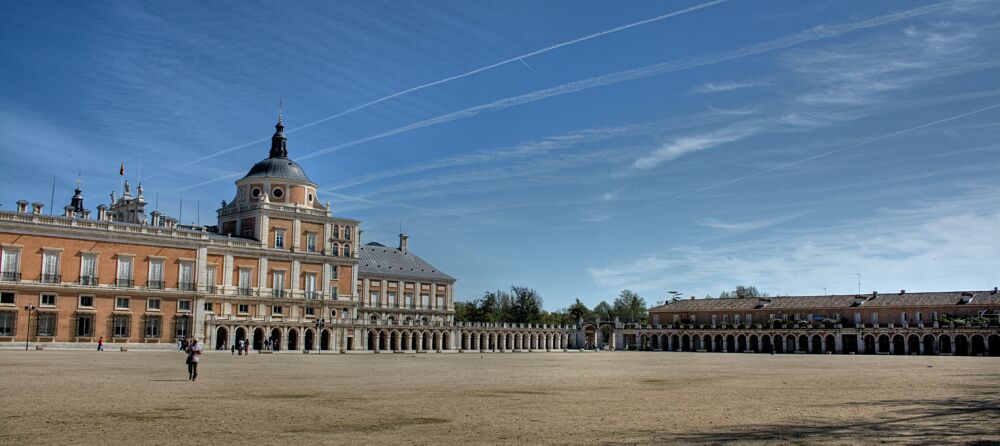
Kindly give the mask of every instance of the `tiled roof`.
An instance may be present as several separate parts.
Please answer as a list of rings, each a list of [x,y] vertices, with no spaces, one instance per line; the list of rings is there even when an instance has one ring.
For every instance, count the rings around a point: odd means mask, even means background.
[[[855,295],[803,296],[792,296],[757,298],[732,298],[680,300],[653,308],[649,311],[677,312],[714,310],[793,309],[810,309],[849,308],[856,307],[859,301],[863,307],[949,306],[954,305],[963,305],[963,300],[972,299],[966,303],[973,306],[990,305],[1000,305],[1000,294],[988,289],[988,291],[969,291],[931,292]]]
[[[435,267],[409,251],[405,252],[395,248],[387,247],[377,243],[370,243],[360,247],[358,252],[360,257],[359,268],[359,275],[386,275],[405,278],[445,281],[454,281],[454,278],[442,272]]]

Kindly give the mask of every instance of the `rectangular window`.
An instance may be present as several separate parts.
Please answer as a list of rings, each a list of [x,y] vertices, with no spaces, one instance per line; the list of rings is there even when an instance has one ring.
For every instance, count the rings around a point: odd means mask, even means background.
[[[247,304],[238,304],[238,311],[237,309],[238,314],[247,314],[249,311],[249,305]]]
[[[15,294],[10,292],[2,292],[0,295],[0,304],[9,305],[15,305]]]
[[[164,287],[163,280],[163,272],[164,264],[162,259],[151,259],[149,265],[149,275],[147,283],[147,287],[153,289],[161,289]]]
[[[380,303],[380,293],[376,291],[371,291],[370,294],[369,304],[374,307],[378,307]]]
[[[213,303],[207,302],[203,304],[203,307],[204,311],[208,313],[213,313],[214,311]]]
[[[177,317],[175,320],[175,338],[184,338],[189,336],[190,332],[191,318],[187,317]]]
[[[346,240],[350,240],[351,236],[352,228],[348,227],[344,227],[343,232],[343,238]]]
[[[281,271],[273,271],[273,289],[275,297],[284,297],[285,281],[285,273]]]
[[[39,313],[36,320],[37,324],[37,328],[36,335],[48,337],[55,336],[56,322],[56,315],[53,313]]]
[[[275,230],[275,236],[274,247],[277,249],[283,249],[284,247],[284,231],[282,230]]]
[[[387,292],[388,305],[392,306],[396,306],[397,302],[397,293],[395,292]]]
[[[307,234],[306,239],[307,240],[306,247],[307,252],[315,252],[316,250],[316,234],[310,234]]]
[[[427,294],[421,294],[421,307],[424,308],[428,308],[430,304],[430,296]]]
[[[746,324],[752,324],[752,315],[750,314],[746,314]]]
[[[116,297],[115,302],[115,309],[122,310],[128,310],[130,302],[128,297]]]
[[[283,313],[283,307],[281,306],[272,306],[272,315],[277,316],[281,316]]]
[[[162,319],[159,317],[145,317],[145,329],[144,334],[145,338],[159,338],[161,331],[161,323]]]
[[[659,315],[653,315],[652,318],[652,322],[654,325],[658,325],[660,324],[659,319]],[[714,322],[714,317],[713,319],[713,324]]]
[[[0,280],[11,281],[15,281],[20,280],[19,275],[20,270],[19,269],[20,250],[10,247],[4,247],[2,250],[2,263],[0,263]]]
[[[239,270],[238,281],[238,285],[239,291],[241,295],[249,295],[250,293],[251,270],[248,268],[242,268]]]
[[[187,312],[191,311],[191,302],[193,301],[186,299],[181,299],[179,300],[178,301],[178,311],[185,312]]]
[[[728,324],[728,315],[723,315],[722,318],[722,323],[724,324]]]
[[[84,254],[81,259],[81,285],[93,286],[97,285],[97,256],[92,254]]]
[[[115,316],[113,320],[112,329],[112,336],[118,338],[125,338],[129,337],[130,333],[130,329],[129,318],[124,316]]]
[[[333,281],[334,280],[338,279],[338,266],[334,265],[331,266],[331,272],[330,277]]]
[[[713,315],[715,314],[711,315],[711,323],[713,326],[717,324],[717,315]]]
[[[16,325],[17,313],[13,312],[0,312],[0,336],[6,336],[4,337],[14,336]]]
[[[210,293],[215,293],[216,281],[216,266],[209,266],[206,271],[206,281],[207,291]]]
[[[903,312],[901,313],[900,314],[900,322],[903,324],[907,323],[907,313]]]
[[[937,322],[938,320],[938,313],[936,312],[932,312],[931,315],[931,321],[933,322]]]
[[[316,275],[313,273],[306,273],[304,277],[304,281],[306,297],[310,299],[314,299],[318,297],[316,294]]]
[[[117,286],[122,287],[132,287],[132,257],[119,257],[118,261],[117,276]]]
[[[442,296],[437,296],[436,299],[436,308],[440,309],[444,308],[444,302],[445,298]]]
[[[405,300],[404,304],[406,308],[413,308],[414,302],[413,303],[414,295],[411,293],[408,293],[404,294],[404,300]]]
[[[305,310],[305,315],[310,316],[314,316],[315,314],[315,308],[311,307],[306,307]]]
[[[89,337],[93,336],[93,329],[94,315],[78,315],[76,319],[76,337]]]
[[[56,305],[56,294],[42,294],[40,297],[40,306],[45,306],[52,307]]]
[[[874,311],[871,315],[871,323],[875,326],[879,325],[878,324],[878,313],[874,313]]]
[[[860,325],[862,322],[862,316],[860,312],[856,312],[854,315],[854,321],[855,325]]]
[[[147,299],[147,310],[154,311],[159,311],[161,307],[161,300],[159,299],[149,298],[151,299]]]
[[[736,324],[740,324],[741,322],[741,317],[739,314],[735,314],[737,315],[734,315],[734,323]]]
[[[922,321],[922,312],[916,312],[915,314],[914,321],[917,323],[921,323]]]
[[[195,263],[187,261],[189,262],[181,262],[179,265],[179,269],[178,288],[183,291],[195,291],[194,264]]]

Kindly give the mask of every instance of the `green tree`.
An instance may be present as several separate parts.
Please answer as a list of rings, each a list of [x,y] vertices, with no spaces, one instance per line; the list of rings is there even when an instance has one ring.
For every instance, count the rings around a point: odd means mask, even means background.
[[[593,313],[578,297],[575,301],[567,310],[568,315],[571,321],[567,323],[576,324],[580,319],[589,320],[593,318]]]
[[[533,289],[522,286],[511,286],[512,301],[511,312],[511,321],[519,323],[539,323],[541,318],[542,311],[542,297]]]
[[[636,293],[627,289],[621,291],[619,297],[614,300],[613,308],[616,315],[624,322],[629,322],[642,323],[646,321],[647,317],[647,308],[645,300]]]
[[[724,291],[720,293],[719,298],[745,298],[768,297],[770,294],[759,291],[755,286],[747,286],[739,285],[732,291]]]
[[[602,301],[596,305],[593,310],[593,314],[598,318],[608,320],[612,319],[615,315],[614,308],[609,304],[605,301]]]

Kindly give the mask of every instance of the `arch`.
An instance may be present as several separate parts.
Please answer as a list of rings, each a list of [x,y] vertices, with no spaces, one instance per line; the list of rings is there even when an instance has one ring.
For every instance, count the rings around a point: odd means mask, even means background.
[[[252,348],[255,350],[263,350],[264,346],[264,330],[259,327],[254,329],[253,333]]]
[[[320,350],[332,350],[332,334],[329,329],[325,329],[321,332],[320,339]]]
[[[450,332],[446,331],[442,333],[442,349],[445,350],[451,350],[451,336]]]
[[[959,334],[955,336],[955,343],[954,354],[961,356],[967,356],[969,352],[969,342],[967,336],[963,334]]]
[[[400,341],[399,332],[396,330],[392,330],[389,334],[389,343],[391,350],[396,351],[400,350]]]
[[[378,331],[377,346],[377,350],[389,350],[391,349],[388,343],[388,333],[384,330]]]
[[[892,337],[893,345],[892,343],[893,354],[902,355],[906,353],[905,351],[906,347],[905,340],[903,336],[899,334]]]
[[[811,347],[810,352],[815,354],[819,354],[823,353],[823,341],[822,343],[823,338],[818,334],[817,334],[812,337],[811,342]]]
[[[971,352],[973,356],[981,355],[985,356],[987,351],[986,346],[986,338],[981,334],[973,334],[971,337]]]
[[[761,341],[760,339],[761,347],[761,351],[764,353],[772,353],[774,349],[772,344],[772,340],[770,336],[766,334],[761,336]]]
[[[740,353],[746,351],[747,342],[747,338],[745,334],[741,334],[737,336],[737,340],[736,351]]]
[[[505,349],[509,350],[513,350],[514,348],[514,334],[512,333],[507,333],[506,336],[506,340]]]
[[[724,351],[731,352],[736,352],[737,350],[736,341],[736,337],[731,334],[726,336],[726,350]]]
[[[797,346],[797,351],[808,353],[811,352],[809,348],[810,344],[808,335],[803,334],[799,336]]]
[[[422,350],[427,351],[433,350],[431,344],[432,340],[429,332],[426,331],[421,332],[422,344]]]
[[[315,333],[313,329],[304,329],[303,349],[309,351],[314,350],[315,344]]]
[[[234,345],[238,347],[240,339],[245,341],[243,342],[248,342],[248,332],[246,328],[242,326],[238,326],[235,330],[234,335],[235,333],[234,340]]]
[[[868,334],[863,338],[864,346],[864,354],[869,354],[869,355],[877,353],[877,341],[875,335]]]
[[[377,334],[375,330],[368,330],[366,346],[366,350],[373,351],[377,350]]]
[[[228,329],[223,326],[219,326],[216,330],[216,339],[215,346],[216,350],[223,350],[228,349]]]
[[[287,335],[287,347],[289,351],[293,351],[298,350],[299,346],[298,339],[299,335],[298,330],[294,328],[289,328]]]
[[[725,339],[721,334],[715,336],[714,349],[715,352],[722,352],[726,350],[725,343]]]
[[[933,355],[937,354],[937,350],[936,341],[933,335],[928,334],[923,337],[923,354],[928,355]]]
[[[829,334],[824,337],[824,353],[836,353],[836,339],[834,335]]]
[[[278,328],[273,328],[270,333],[269,339],[270,341],[272,350],[277,351],[281,351],[282,331]]]
[[[401,349],[404,350],[410,350],[410,333],[407,331],[402,331],[400,335],[401,341]]]
[[[938,339],[939,352],[943,354],[954,354],[954,351],[951,336],[945,334],[941,334]]]
[[[713,336],[707,334],[702,336],[702,343],[703,349],[707,352],[712,352],[714,351],[713,346]]]
[[[915,334],[911,334],[911,335],[907,337],[907,353],[911,354],[920,353],[922,345],[921,340],[919,336]]]
[[[796,337],[791,334],[786,336],[785,343],[786,343],[785,348],[785,353],[792,353],[796,352]]]
[[[760,345],[759,337],[755,334],[749,335],[749,351],[756,353],[760,351]]]
[[[987,354],[990,356],[1000,356],[1000,334],[993,334],[989,336],[987,344],[988,346]]]
[[[879,336],[878,343],[878,353],[889,353],[891,348],[891,339],[888,335],[884,334]]]
[[[785,353],[784,337],[779,334],[775,334],[772,339],[772,348],[775,353]]]
[[[370,323],[373,325],[378,325],[379,321],[378,315],[372,314],[369,318]]]
[[[689,334],[685,334],[681,336],[681,351],[687,352],[691,351],[691,342]]]
[[[670,350],[673,351],[680,351],[681,344],[680,340],[680,336],[676,334],[672,334],[670,341]]]
[[[699,335],[695,334],[696,335],[692,335],[692,351],[698,351],[702,349],[701,342],[701,338]]]
[[[669,351],[669,337],[670,336],[665,333],[661,333],[663,334],[658,335],[660,348],[661,351]]]

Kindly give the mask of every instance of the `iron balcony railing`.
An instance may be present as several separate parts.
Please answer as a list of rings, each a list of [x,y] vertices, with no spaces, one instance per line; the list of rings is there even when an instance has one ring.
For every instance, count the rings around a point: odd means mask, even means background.
[[[216,294],[217,292],[217,287],[214,285],[207,285],[206,288],[206,292],[210,294]]]
[[[134,280],[132,279],[124,279],[118,278],[120,279],[116,279],[115,284],[116,287],[126,288],[130,288],[134,286]]]
[[[51,284],[60,283],[61,279],[61,275],[57,274],[42,274],[40,278],[40,283],[49,283]]]
[[[0,280],[5,281],[21,281],[21,272],[4,271],[0,273]]]
[[[316,291],[305,291],[304,294],[306,299],[320,299],[321,295],[321,293]]]
[[[178,284],[178,289],[181,291],[195,291],[196,289],[196,283],[182,282]]]
[[[284,290],[277,289],[273,289],[271,295],[272,293],[272,297],[277,297],[282,298],[286,295]]]
[[[245,287],[242,287],[238,288],[238,295],[245,296],[252,296],[253,292],[252,288]]]
[[[81,276],[80,279],[80,285],[89,286],[96,286],[100,283],[98,277],[94,276]]]
[[[147,281],[147,283],[146,287],[149,289],[163,289],[164,287],[164,282],[162,281],[154,280],[152,281]]]

